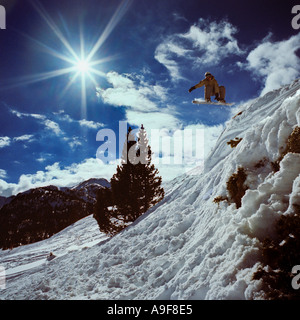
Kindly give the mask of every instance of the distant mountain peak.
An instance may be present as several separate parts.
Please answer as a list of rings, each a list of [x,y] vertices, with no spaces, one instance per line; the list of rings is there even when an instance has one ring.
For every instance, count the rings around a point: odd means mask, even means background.
[[[98,190],[110,186],[109,182],[105,179],[97,178],[91,178],[73,187],[67,187],[59,188],[53,185],[39,187],[27,190],[9,198],[0,197],[0,224],[1,226],[0,247],[5,248],[14,247],[23,244],[31,243],[45,239],[60,231],[80,219],[93,213],[93,209],[96,199]]]
[[[78,189],[85,188],[91,185],[98,185],[104,187],[110,187],[110,184],[106,179],[102,178],[91,178],[89,179],[84,181],[70,188],[73,189]]]

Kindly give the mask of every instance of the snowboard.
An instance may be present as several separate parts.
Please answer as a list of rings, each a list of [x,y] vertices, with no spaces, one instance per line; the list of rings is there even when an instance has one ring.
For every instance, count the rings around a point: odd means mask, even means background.
[[[213,105],[230,106],[234,104],[235,103],[224,103],[216,101],[217,102],[211,101],[213,102],[207,102],[203,100],[193,100],[192,102],[195,104],[200,104]]]

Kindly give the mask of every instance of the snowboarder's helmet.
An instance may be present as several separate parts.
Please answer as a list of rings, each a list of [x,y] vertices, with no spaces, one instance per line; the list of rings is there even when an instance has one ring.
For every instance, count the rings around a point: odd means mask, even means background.
[[[211,76],[211,73],[210,72],[206,72],[205,75],[206,76],[204,77]]]

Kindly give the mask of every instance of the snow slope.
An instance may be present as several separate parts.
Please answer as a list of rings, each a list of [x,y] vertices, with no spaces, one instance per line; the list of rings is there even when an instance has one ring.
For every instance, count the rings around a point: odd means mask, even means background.
[[[5,266],[6,281],[9,282],[13,279],[17,278],[28,272],[34,272],[33,268],[47,263],[47,258],[51,251],[56,257],[60,257],[71,252],[92,246],[107,239],[106,235],[99,232],[99,228],[95,219],[90,215],[89,215],[47,239],[35,243],[22,246],[9,250],[0,250],[0,265]],[[0,299],[2,296],[0,290]]]
[[[125,230],[110,240],[101,242],[90,247],[76,250],[57,257],[22,274],[8,279],[5,290],[0,291],[0,299],[260,299],[261,282],[251,279],[258,266],[258,240],[272,233],[273,222],[280,215],[290,212],[293,204],[300,204],[300,154],[287,154],[282,161],[279,172],[273,173],[270,162],[277,159],[294,127],[300,125],[300,80],[290,85],[271,92],[238,108],[234,114],[239,114],[228,122],[215,147],[206,161],[204,173],[200,168],[196,168],[191,172],[175,179],[166,188],[166,196],[164,200]],[[239,167],[243,167],[248,175],[246,183],[249,187],[242,201],[242,205],[238,210],[235,204],[224,202],[217,204],[212,201],[217,196],[226,196],[226,181]],[[232,148],[226,143],[236,137],[243,138],[236,148]],[[0,258],[0,264],[6,265],[2,252]],[[88,228],[79,232],[89,232]]]

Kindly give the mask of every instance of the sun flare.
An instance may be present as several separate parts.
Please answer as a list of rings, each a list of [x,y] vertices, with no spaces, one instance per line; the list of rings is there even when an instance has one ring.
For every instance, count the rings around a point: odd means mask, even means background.
[[[88,61],[84,60],[80,60],[76,63],[75,67],[77,70],[79,72],[83,74],[87,73],[88,72],[89,72],[91,66],[90,65]]]
[[[74,74],[69,79],[69,81],[63,89],[61,95],[63,96],[76,81],[80,80],[81,90],[81,106],[83,119],[85,117],[87,105],[87,89],[88,81],[93,83],[91,84],[98,88],[97,77],[106,77],[106,74],[98,67],[104,63],[119,58],[119,55],[104,57],[95,59],[99,54],[99,50],[128,9],[132,1],[133,0],[122,0],[116,11],[99,37],[92,47],[90,51],[85,51],[83,25],[80,23],[80,31],[78,35],[78,39],[80,43],[80,52],[76,52],[70,43],[40,2],[36,0],[31,0],[30,2],[50,29],[57,37],[63,45],[67,54],[57,51],[46,44],[27,35],[23,35],[29,39],[42,47],[45,52],[69,64],[65,68],[18,77],[18,79],[13,79],[14,83],[6,86],[6,88],[12,88],[18,86],[30,84],[69,74]]]

